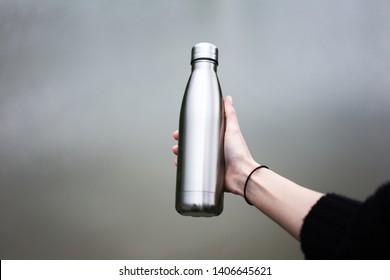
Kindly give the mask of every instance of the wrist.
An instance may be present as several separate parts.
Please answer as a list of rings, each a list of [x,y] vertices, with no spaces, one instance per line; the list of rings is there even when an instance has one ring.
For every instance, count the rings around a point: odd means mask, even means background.
[[[263,168],[266,169],[270,169],[265,165],[259,165],[252,170],[247,177],[247,178],[244,184],[243,191],[243,196],[245,200],[249,205],[253,205],[248,199],[246,193],[247,187],[253,173],[254,173],[259,170]]]
[[[229,172],[231,176],[227,175],[227,179],[231,179],[232,186],[232,192],[243,197],[244,197],[244,186],[248,176],[253,170],[254,169],[260,165],[257,162],[251,158],[246,160],[245,160],[236,165],[236,168],[233,168],[233,170],[227,170],[227,172]]]

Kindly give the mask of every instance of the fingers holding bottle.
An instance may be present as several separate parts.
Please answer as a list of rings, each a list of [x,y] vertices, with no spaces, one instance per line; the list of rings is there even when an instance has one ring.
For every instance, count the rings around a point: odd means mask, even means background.
[[[172,149],[173,154],[177,156],[178,154],[178,144],[177,144],[173,146]],[[179,131],[177,130],[175,131],[174,131],[173,135],[173,139],[177,141],[178,141],[179,137]],[[174,163],[177,167],[177,158],[174,159]]]
[[[233,104],[233,100],[231,96],[224,97],[224,99],[226,126],[224,138],[224,153],[226,170],[225,171],[225,191],[242,195],[242,186],[246,176],[252,169],[258,165],[252,157],[240,129],[236,111]],[[171,148],[174,155],[178,156],[178,143]],[[179,137],[179,131],[177,130],[173,132],[173,139],[178,141]],[[174,160],[174,163],[177,167],[177,156]]]
[[[245,179],[247,175],[252,169],[258,165],[252,157],[240,129],[236,111],[233,104],[233,100],[231,96],[227,96],[224,100],[225,109],[226,125],[224,144],[224,148],[225,164],[226,168],[225,173],[225,191],[237,194],[242,195],[242,187],[244,184]]]

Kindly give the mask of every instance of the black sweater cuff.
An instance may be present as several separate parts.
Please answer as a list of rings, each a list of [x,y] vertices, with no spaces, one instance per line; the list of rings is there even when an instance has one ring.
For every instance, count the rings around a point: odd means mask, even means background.
[[[339,246],[347,233],[349,229],[352,218],[359,209],[362,203],[336,194],[327,194],[320,199],[313,207],[307,216],[305,217],[300,236],[301,240],[301,247],[306,259],[339,259]]]

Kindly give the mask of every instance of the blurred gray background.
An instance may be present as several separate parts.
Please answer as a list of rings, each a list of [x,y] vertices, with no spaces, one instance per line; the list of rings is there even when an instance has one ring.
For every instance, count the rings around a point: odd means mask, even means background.
[[[254,157],[274,170],[300,184],[324,192],[334,192],[362,200],[389,178],[390,156],[390,1],[238,1],[119,1],[100,0],[90,1],[28,1],[0,0],[0,259],[303,259],[299,243],[241,198],[226,193],[224,211],[221,216],[209,219],[182,217],[174,210],[175,174],[172,133],[177,127],[181,101],[190,70],[190,53],[192,45],[206,40],[217,45],[220,51],[219,77],[224,94],[233,96],[243,133]]]

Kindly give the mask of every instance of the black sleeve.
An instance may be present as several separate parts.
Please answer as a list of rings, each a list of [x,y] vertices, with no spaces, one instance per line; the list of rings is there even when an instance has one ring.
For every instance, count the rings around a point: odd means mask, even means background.
[[[301,247],[306,259],[390,259],[390,183],[387,184],[378,189],[375,194],[362,203],[336,194],[328,194],[320,199],[313,207],[304,220],[300,235],[301,241]]]

